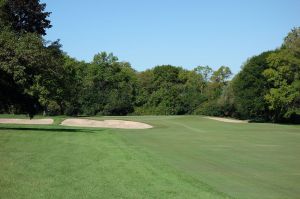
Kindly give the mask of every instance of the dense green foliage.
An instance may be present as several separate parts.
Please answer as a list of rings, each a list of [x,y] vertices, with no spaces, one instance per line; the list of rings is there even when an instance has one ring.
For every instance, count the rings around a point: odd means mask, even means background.
[[[278,198],[283,199],[298,198],[300,194],[299,184],[300,180],[299,172],[300,164],[299,154],[300,126],[290,125],[259,124],[255,123],[241,124],[226,123],[211,120],[197,116],[139,116],[135,117],[102,117],[97,119],[118,119],[139,121],[151,124],[156,128],[133,130],[82,128],[66,127],[59,125],[60,117],[53,117],[58,125],[40,126],[30,126],[6,124],[0,124],[0,144],[1,148],[0,163],[0,198],[27,199],[54,198],[74,199],[107,198],[143,198],[148,199],[187,198],[191,199],[208,198],[240,198],[251,199],[258,198],[271,199]]]
[[[233,84],[235,96],[235,101],[238,113],[244,118],[264,120],[270,120],[276,122],[299,122],[300,98],[300,28],[295,28],[287,36],[281,48],[270,52],[266,52],[254,57],[247,61],[242,70],[233,80]]]
[[[22,104],[23,101],[21,98],[27,99],[31,98],[36,100],[31,101],[25,109],[32,111],[32,106],[38,103],[43,106],[47,104],[48,101],[53,100],[58,100],[57,95],[62,84],[63,74],[61,71],[63,65],[63,61],[61,51],[59,50],[60,46],[55,42],[48,45],[42,40],[40,36],[33,33],[30,33],[18,35],[8,29],[2,29],[0,33],[0,44],[1,48],[0,55],[1,97],[8,103],[1,103],[2,108],[9,108],[10,105]],[[20,108],[25,107],[21,105]]]
[[[81,106],[81,113],[91,115],[99,114],[108,115],[125,115],[133,111],[134,96],[136,84],[136,79],[134,70],[131,67],[129,63],[123,62],[118,62],[116,57],[111,54],[107,55],[105,52],[95,55],[93,62],[87,66],[87,73],[83,80],[82,93],[79,98]]]
[[[285,39],[282,47],[250,58],[243,66],[240,72],[230,81],[232,74],[229,67],[222,66],[215,70],[208,66],[198,66],[191,70],[187,70],[181,67],[167,65],[157,66],[151,69],[140,72],[135,71],[128,62],[120,62],[116,56],[102,52],[95,55],[91,63],[80,62],[70,57],[61,50],[61,44],[57,41],[50,43],[45,41],[42,36],[46,34],[46,29],[52,27],[48,18],[50,12],[44,12],[45,4],[41,4],[38,0],[0,0],[0,7],[0,87],[0,112],[18,113],[27,112],[32,116],[37,113],[42,113],[52,115],[62,114],[73,115],[125,115],[132,114],[143,115],[147,114],[164,115],[198,114],[220,116],[227,116],[260,121],[287,122],[298,122],[300,105],[300,28],[294,28]]]
[[[176,67],[168,65],[164,65],[162,66],[158,66],[150,70],[145,71],[138,74],[138,90],[136,106],[138,107],[136,111],[137,114],[155,114],[172,115],[181,114],[192,113],[195,108],[200,105],[204,97],[201,93],[200,89],[203,82],[201,76],[194,71],[185,70],[180,67]]]
[[[246,62],[243,67],[241,72],[233,79],[232,83],[232,87],[234,91],[234,99],[237,111],[240,115],[241,118],[264,119],[268,119],[268,108],[264,98],[270,86],[263,74],[264,70],[268,69],[267,58],[271,52],[266,52],[259,55],[253,57]]]
[[[61,70],[63,67],[63,55],[60,49],[60,44],[56,42],[51,43],[45,42],[41,36],[45,34],[45,29],[51,27],[50,21],[46,19],[50,14],[47,12],[43,12],[45,8],[45,4],[40,4],[38,0],[20,0],[16,1],[8,0],[1,0],[0,5],[0,49],[0,75],[1,79],[0,84],[1,88],[0,95],[1,102],[0,109],[13,112],[28,112],[31,116],[38,111],[39,106],[46,106],[52,100],[58,101],[57,95],[61,89],[63,74]]]

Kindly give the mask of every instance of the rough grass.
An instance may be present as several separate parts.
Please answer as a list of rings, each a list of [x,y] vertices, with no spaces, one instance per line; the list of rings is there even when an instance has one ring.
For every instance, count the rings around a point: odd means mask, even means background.
[[[120,117],[125,119],[145,122],[155,126],[153,129],[137,130],[104,129],[65,127],[57,125],[63,118],[55,118],[56,123],[48,126],[40,125],[35,126],[23,125],[0,125],[0,198],[127,198],[273,198],[297,198],[300,194],[300,130],[300,126],[267,124],[234,124],[215,121],[195,116],[144,116],[142,117]]]

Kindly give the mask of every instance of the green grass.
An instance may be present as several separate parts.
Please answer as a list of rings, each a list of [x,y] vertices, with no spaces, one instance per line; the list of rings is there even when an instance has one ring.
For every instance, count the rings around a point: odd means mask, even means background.
[[[268,124],[234,124],[215,121],[196,116],[143,116],[141,117],[113,117],[129,120],[141,121],[154,125],[154,129],[138,130],[102,129],[65,127],[57,125],[64,117],[56,117],[54,125],[0,125],[0,198],[124,198],[252,198],[300,198],[300,126]]]

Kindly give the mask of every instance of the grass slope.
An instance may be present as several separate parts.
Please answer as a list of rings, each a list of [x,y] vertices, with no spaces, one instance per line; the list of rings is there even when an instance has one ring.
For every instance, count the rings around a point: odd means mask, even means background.
[[[145,116],[143,117],[123,117],[121,119],[141,121],[156,126],[152,129],[138,130],[72,128],[54,125],[44,126],[0,125],[0,198],[232,198],[297,198],[300,194],[300,144],[300,127],[289,125],[261,124],[234,124],[215,121],[196,116]],[[54,120],[60,121],[61,117]]]

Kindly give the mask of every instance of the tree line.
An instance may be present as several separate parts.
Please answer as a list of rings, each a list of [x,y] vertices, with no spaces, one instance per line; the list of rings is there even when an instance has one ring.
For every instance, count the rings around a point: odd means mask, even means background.
[[[45,11],[46,4],[42,3],[37,0],[0,0],[0,113],[25,113],[31,116],[37,114],[58,115],[62,114],[69,115],[172,115],[194,114],[218,116],[225,116],[258,121],[287,122],[299,122],[300,108],[300,28],[293,28],[285,38],[281,47],[272,51],[264,52],[247,60],[238,74],[233,77],[229,67],[222,66],[215,70],[208,66],[198,66],[191,70],[176,66],[168,65],[155,66],[151,69],[140,72],[133,69],[129,62],[123,62],[111,53],[101,52],[95,55],[92,62],[79,61],[63,52],[59,40],[52,42],[46,41],[43,37],[46,33],[46,29],[51,28],[51,23],[48,18],[50,13]]]

